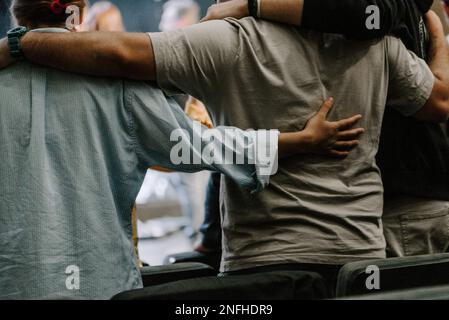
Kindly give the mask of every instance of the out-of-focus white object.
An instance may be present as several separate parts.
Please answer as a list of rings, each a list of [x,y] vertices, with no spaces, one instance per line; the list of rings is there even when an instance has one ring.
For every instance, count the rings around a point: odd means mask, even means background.
[[[173,31],[178,29],[183,28],[198,22],[200,17],[200,8],[198,4],[193,0],[170,0],[165,3],[163,7],[163,11],[159,28],[162,31]]]
[[[138,219],[137,225],[138,235],[139,239],[148,239],[161,238],[167,236],[183,229],[187,225],[187,220],[183,217],[166,217],[162,218],[154,219],[143,222]]]

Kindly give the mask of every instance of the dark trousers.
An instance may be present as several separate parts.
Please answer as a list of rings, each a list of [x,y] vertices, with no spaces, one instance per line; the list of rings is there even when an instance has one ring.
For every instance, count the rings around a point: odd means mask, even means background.
[[[297,271],[314,272],[320,275],[324,280],[332,297],[335,297],[338,274],[342,266],[340,265],[313,264],[280,264],[278,265],[270,265],[247,269],[231,272],[227,272],[220,274],[222,276],[245,275],[277,271]]]
[[[220,204],[219,198],[220,196],[220,189],[221,173],[212,173],[208,183],[206,196],[205,207],[205,219],[200,229],[203,236],[202,243],[203,246],[210,250],[217,251],[221,251],[222,232],[221,227]]]

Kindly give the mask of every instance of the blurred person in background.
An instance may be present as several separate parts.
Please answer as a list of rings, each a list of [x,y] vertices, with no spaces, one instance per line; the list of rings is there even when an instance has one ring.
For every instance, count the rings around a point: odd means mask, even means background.
[[[100,1],[95,3],[91,6],[87,8],[87,15],[85,21],[82,25],[84,31],[101,31],[120,32],[125,31],[125,27],[120,9],[109,1]]]
[[[163,8],[163,12],[161,17],[161,21],[158,28],[162,31],[173,31],[184,28],[199,22],[200,18],[201,9],[197,2],[193,0],[169,0],[164,4]]]

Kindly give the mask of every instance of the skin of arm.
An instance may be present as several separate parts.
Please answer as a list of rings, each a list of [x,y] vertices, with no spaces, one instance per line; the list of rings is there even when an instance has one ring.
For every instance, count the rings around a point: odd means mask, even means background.
[[[292,133],[281,133],[279,139],[279,144],[278,149],[280,158],[284,158],[298,154],[315,154],[336,157],[345,157],[349,155],[352,149],[358,146],[359,142],[358,138],[364,133],[364,129],[360,128],[352,129],[356,123],[362,119],[362,115],[356,115],[348,119],[342,120],[335,122],[330,122],[326,120],[328,114],[334,104],[334,99],[329,97],[322,105],[319,111],[308,121],[304,130]]]
[[[200,122],[204,125],[209,128],[213,127],[212,121],[203,103],[197,99],[191,96],[189,96],[187,102],[186,100],[185,109],[185,113],[192,119]]]
[[[414,116],[420,120],[434,122],[447,122],[449,115],[449,50],[444,33],[441,21],[437,15],[432,10],[426,14],[427,26],[431,39],[431,45],[429,66],[435,77],[435,83],[430,97],[425,106]]]
[[[392,32],[397,24],[401,22],[403,14],[407,8],[407,3],[414,0],[324,0],[260,0],[260,18],[276,22],[298,26],[302,26],[322,32],[339,33],[352,37],[363,39],[370,39],[384,36]],[[205,17],[202,21],[222,19],[229,17],[240,19],[249,15],[248,8],[248,0],[230,0],[226,1],[219,1],[219,3],[210,7]],[[366,9],[372,5],[379,7],[381,24],[380,29],[368,30],[365,25],[367,16]]]
[[[261,18],[277,22],[301,26],[303,11],[304,4],[304,0],[260,0],[260,7]],[[232,17],[238,19],[249,16],[248,5],[248,0],[230,0],[226,1],[218,1],[218,3],[209,7],[207,14],[201,21],[224,19],[225,18]]]
[[[152,81],[156,80],[155,60],[152,45],[148,35],[141,33],[104,32],[68,33],[61,34],[29,32],[22,38],[21,43],[25,57],[28,61],[68,72],[104,77],[120,77],[135,80],[147,80]],[[16,61],[9,56],[9,47],[5,38],[0,41],[0,70]]]

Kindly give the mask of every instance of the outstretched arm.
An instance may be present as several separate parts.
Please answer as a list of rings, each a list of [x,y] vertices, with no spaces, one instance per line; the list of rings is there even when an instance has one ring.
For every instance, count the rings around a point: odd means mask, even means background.
[[[260,18],[277,22],[301,26],[302,18],[303,16],[304,0],[260,0],[261,10],[261,14]],[[207,14],[201,21],[216,20],[231,17],[239,19],[249,16],[248,4],[248,0],[223,0],[209,7]]]
[[[30,32],[22,38],[21,43],[26,59],[32,62],[64,71],[99,76],[114,76],[137,80],[155,80],[155,61],[150,38],[145,33],[105,33],[101,32],[89,33],[44,33]],[[14,62],[9,53],[9,49],[6,39],[1,39],[0,44],[0,70]]]
[[[319,31],[344,34],[353,38],[366,39],[371,39],[381,37],[392,33],[397,26],[402,23],[406,12],[414,4],[415,0],[316,0],[305,0],[303,11],[304,10],[302,22],[303,27]],[[379,29],[367,29],[366,22],[372,12],[366,10],[371,6],[376,6],[379,10],[379,18],[380,22]]]
[[[276,22],[284,23],[303,27],[319,31],[333,33],[339,33],[356,38],[367,39],[380,37],[391,33],[402,20],[407,9],[414,0],[259,0],[261,8],[260,13],[260,18]],[[204,20],[222,19],[228,17],[232,17],[240,19],[249,15],[248,8],[248,0],[232,0],[228,1],[220,1],[219,4],[211,6]],[[366,27],[366,21],[369,16],[367,13],[367,8],[373,5],[379,8],[380,20],[380,28],[371,30]]]

